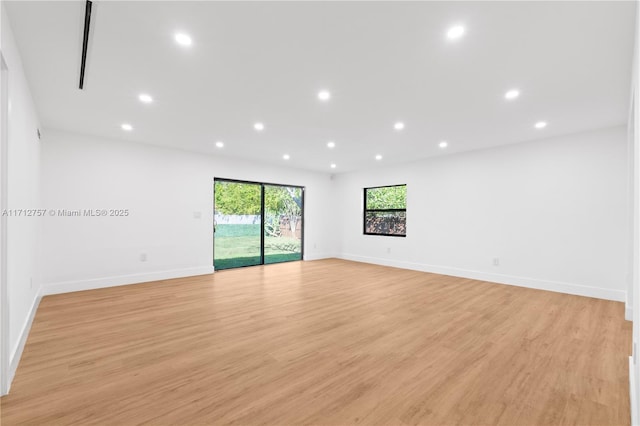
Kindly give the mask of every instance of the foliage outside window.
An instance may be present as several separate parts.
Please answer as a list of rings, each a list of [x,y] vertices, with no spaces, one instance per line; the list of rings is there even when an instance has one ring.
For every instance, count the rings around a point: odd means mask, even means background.
[[[382,187],[368,188],[364,188],[364,234],[369,235],[406,236],[406,185],[395,185]]]
[[[297,228],[298,222],[301,218],[302,208],[302,189],[298,187],[270,186],[265,185],[265,233],[270,236],[277,237],[281,237],[283,221],[289,228],[291,233],[295,234]]]
[[[283,219],[291,229],[291,233],[295,233],[298,223],[301,218],[302,194],[302,187],[290,187],[275,185],[265,185],[264,197],[265,219],[265,231],[268,236],[281,237],[281,223]],[[261,215],[261,188],[260,184],[229,182],[220,181],[216,187],[215,196],[216,213],[227,215]]]
[[[234,182],[219,181],[216,185],[215,194],[215,201],[216,213],[227,215],[259,215],[261,210],[261,187],[257,184],[245,184]]]

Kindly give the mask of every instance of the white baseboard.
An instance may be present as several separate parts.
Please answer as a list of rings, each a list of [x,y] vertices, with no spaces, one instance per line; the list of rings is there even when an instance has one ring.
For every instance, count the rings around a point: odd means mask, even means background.
[[[11,351],[9,362],[9,366],[7,391],[8,393],[15,375],[32,325],[40,302],[42,298],[42,287],[40,287],[29,311],[26,320],[21,329],[17,344]]]
[[[324,253],[316,253],[312,254],[306,254],[303,256],[303,260],[308,261],[324,259],[335,257],[335,255],[334,254]]]
[[[42,287],[42,295],[49,295],[88,290],[147,282],[154,281],[210,274],[214,273],[214,266],[206,266],[204,267],[199,267],[162,271],[116,276],[105,277],[92,279],[60,282],[45,283]]]
[[[503,284],[549,291],[603,299],[617,301],[625,301],[626,297],[626,291],[600,288],[569,283],[541,280],[532,278],[523,277],[454,268],[380,258],[369,257],[343,253],[336,257],[343,259],[420,271],[466,278]]]
[[[631,418],[631,426],[638,426],[638,401],[636,393],[635,375],[635,371],[633,359],[633,356],[629,356],[629,382],[630,388],[629,394],[630,398]]]

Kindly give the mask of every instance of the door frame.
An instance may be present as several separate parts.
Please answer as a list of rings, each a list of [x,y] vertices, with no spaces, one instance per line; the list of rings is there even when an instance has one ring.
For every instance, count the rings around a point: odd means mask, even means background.
[[[248,265],[228,269],[235,269],[244,267],[259,266],[264,266],[264,228],[265,222],[264,218],[265,208],[264,196],[265,190],[265,186],[273,186],[297,188],[301,190],[302,199],[301,216],[302,223],[301,228],[301,260],[304,260],[304,251],[305,241],[304,237],[305,219],[305,186],[262,182],[224,178],[214,177],[213,194],[213,207],[214,207],[212,223],[213,237],[213,264],[215,269],[215,197],[215,186],[216,182],[224,182],[245,184],[260,185],[261,199],[260,214],[261,218],[260,229],[260,263],[257,265]],[[299,260],[287,260],[289,261],[276,262],[279,263],[284,263],[297,261]],[[275,263],[268,263],[271,264],[277,264]]]

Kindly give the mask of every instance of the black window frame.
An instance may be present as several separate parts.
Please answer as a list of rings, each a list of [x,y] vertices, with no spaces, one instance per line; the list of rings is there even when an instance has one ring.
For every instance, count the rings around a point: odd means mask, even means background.
[[[373,189],[393,187],[407,186],[407,184],[397,184],[393,185],[387,185],[372,187],[366,187],[363,189],[364,193],[363,200],[364,198],[363,219],[363,235],[386,236],[395,237],[399,237],[406,238],[406,223],[405,226],[405,234],[372,233],[367,231],[367,213],[372,212],[404,212],[406,222],[406,199],[405,202],[405,209],[367,209],[367,191]]]

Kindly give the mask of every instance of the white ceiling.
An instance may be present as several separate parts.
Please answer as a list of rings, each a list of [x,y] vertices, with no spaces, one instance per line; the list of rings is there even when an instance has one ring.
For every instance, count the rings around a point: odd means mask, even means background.
[[[126,2],[94,2],[92,34],[84,91],[77,90],[85,2],[8,2],[9,15],[43,127],[262,161],[281,165],[335,173],[518,142],[626,123],[628,113],[635,4],[631,2]],[[454,24],[464,24],[466,36],[454,42],[446,39],[446,30]],[[194,39],[191,48],[179,47],[172,38],[177,31],[187,32]],[[522,91],[517,101],[505,102],[504,93],[513,87]],[[332,93],[331,101],[321,104],[315,95],[322,88]],[[136,97],[142,92],[153,95],[154,103],[144,106]],[[259,134],[252,129],[255,121],[265,122],[266,130]],[[550,123],[543,131],[532,128],[539,119]],[[125,132],[119,127],[124,121],[133,124],[134,132]],[[392,129],[397,120],[407,123],[402,133]],[[442,139],[450,143],[444,151],[437,146]],[[336,141],[336,149],[327,149],[328,140]],[[225,141],[224,149],[214,147],[217,140]],[[373,158],[377,153],[385,156],[379,163]],[[286,153],[292,157],[287,162],[281,158]]]

